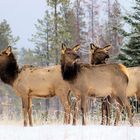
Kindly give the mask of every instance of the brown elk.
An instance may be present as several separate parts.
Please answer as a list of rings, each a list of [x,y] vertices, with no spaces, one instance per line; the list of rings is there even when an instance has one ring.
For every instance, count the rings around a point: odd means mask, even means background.
[[[109,50],[110,50],[112,46],[110,45],[106,45],[105,47],[101,48],[97,47],[95,44],[91,43],[90,45],[91,59],[91,64],[94,65],[102,64],[106,64],[106,59],[110,58],[109,57]],[[106,124],[109,124],[110,126],[110,114],[109,103],[107,103],[111,100],[110,96],[108,96],[102,99],[102,119],[101,123],[102,125],[105,124],[105,116],[106,118]]]
[[[126,92],[127,97],[130,97],[137,96],[138,101],[140,101],[140,67],[130,67],[132,68],[127,68],[129,75],[129,81]],[[105,124],[105,118],[107,119],[106,122],[107,125],[110,125],[110,112],[109,105],[115,101],[109,96],[106,98],[105,98],[102,104],[102,120],[101,124]],[[97,56],[98,54],[98,63],[102,63],[103,61],[105,62],[106,57],[104,56],[108,54],[108,50],[107,49],[104,53],[104,51],[102,51],[102,54],[101,54],[96,52],[100,52],[100,51],[105,48],[100,48],[92,44],[91,45],[91,63],[93,60],[96,64],[96,60],[95,57],[92,56]],[[96,51],[93,51],[93,49],[95,50],[96,48]]]
[[[90,60],[91,65],[105,64],[106,63],[106,59],[110,58],[109,57],[109,52],[107,52],[111,49],[111,45],[108,45],[102,48],[97,47],[97,46],[92,43],[90,45],[91,58],[91,62]],[[78,105],[79,107],[78,103],[80,99],[80,97],[76,96],[76,100],[74,108],[74,114],[73,121],[73,125],[76,125],[76,122],[78,110]],[[105,99],[104,97],[103,103],[102,107],[103,105],[104,108],[109,109],[108,103],[107,105],[105,102],[106,97]],[[108,109],[107,113],[110,111]],[[107,121],[109,121],[108,118]],[[107,100],[109,97],[108,95],[108,97]]]
[[[67,48],[66,45],[62,44],[61,55],[61,70],[63,79],[68,82],[69,85],[71,90],[75,93],[79,93],[81,96],[81,102],[82,120],[82,124],[85,125],[86,123],[87,102],[87,100],[88,96],[103,97],[109,95],[120,100],[121,101],[121,105],[126,107],[128,114],[129,120],[131,125],[133,125],[132,118],[132,116],[130,106],[126,96],[126,89],[128,82],[127,71],[125,67],[123,65],[119,64],[112,64],[104,65],[92,66],[85,64],[79,62],[79,56],[77,52],[80,47],[79,45],[74,46],[76,47],[71,48]]]
[[[55,96],[55,95],[60,97],[61,102],[64,106],[65,114],[65,123],[69,123],[70,116],[65,113],[69,112],[68,113],[69,115],[70,110],[70,106],[67,98],[69,90],[69,87],[68,87],[66,82],[62,79],[61,73],[61,69],[60,65],[57,65],[51,68],[47,68],[31,67],[24,67],[20,70],[17,63],[13,53],[12,54],[12,49],[13,48],[9,47],[8,48],[1,52],[0,55],[0,77],[3,82],[12,86],[18,96],[20,96],[22,100],[22,105],[24,120],[24,126],[27,126],[27,121],[29,118],[29,125],[31,126],[33,125],[32,120],[32,116],[31,112],[32,108],[32,98],[36,97],[43,98],[51,97]]]

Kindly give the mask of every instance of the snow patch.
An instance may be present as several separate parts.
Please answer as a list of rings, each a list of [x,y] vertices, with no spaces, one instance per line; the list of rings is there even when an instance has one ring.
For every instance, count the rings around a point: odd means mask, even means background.
[[[1,127],[0,125],[0,140],[106,140],[140,140],[140,129],[139,127],[121,126],[116,126],[118,127],[113,126],[109,126],[89,125],[85,126],[77,125],[79,126],[63,125],[48,125],[31,127],[11,126],[6,126],[2,125]]]

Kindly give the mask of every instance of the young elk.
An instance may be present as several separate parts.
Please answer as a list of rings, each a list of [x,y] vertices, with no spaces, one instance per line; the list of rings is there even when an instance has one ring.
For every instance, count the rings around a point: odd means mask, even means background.
[[[111,97],[119,99],[121,101],[121,105],[126,107],[128,114],[129,120],[131,125],[133,125],[132,118],[132,116],[130,106],[126,96],[126,89],[128,82],[127,72],[126,68],[122,65],[118,64],[112,64],[104,65],[92,66],[85,64],[79,62],[79,56],[77,53],[80,47],[79,44],[72,48],[68,48],[63,44],[62,43],[61,56],[61,70],[63,79],[68,83],[71,90],[75,93],[79,93],[81,96],[81,102],[82,120],[82,124],[85,125],[86,123],[87,104],[87,100],[88,96],[103,97],[107,97],[105,96],[110,95]]]
[[[29,123],[31,127],[33,125],[32,120],[31,109],[32,111],[32,98],[35,97],[45,98],[48,97],[59,96],[62,104],[64,105],[65,115],[65,123],[69,123],[70,117],[67,113],[67,111],[69,115],[70,110],[70,106],[67,98],[69,90],[69,87],[68,87],[66,82],[62,79],[61,73],[61,69],[60,65],[56,66],[53,67],[53,68],[25,67],[20,70],[19,70],[17,62],[12,52],[12,48],[8,46],[8,48],[1,52],[0,55],[0,77],[3,82],[12,86],[18,96],[20,96],[22,100],[22,106],[24,118],[24,126],[27,126],[27,121],[29,118]]]

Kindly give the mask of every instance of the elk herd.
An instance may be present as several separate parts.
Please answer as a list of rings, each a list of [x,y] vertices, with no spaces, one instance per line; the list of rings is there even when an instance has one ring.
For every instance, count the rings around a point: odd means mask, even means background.
[[[60,65],[56,65],[52,67],[36,67],[28,65],[23,66],[21,69],[18,66],[17,62],[10,46],[4,50],[0,52],[0,79],[5,83],[11,85],[15,92],[17,96],[21,97],[22,103],[22,107],[24,122],[24,126],[30,125],[31,126],[33,125],[32,118],[32,98],[48,98],[58,96],[64,108],[65,115],[64,118],[64,124],[70,124],[70,116],[71,110],[69,96],[71,91],[73,92],[76,99],[74,110],[73,124],[76,125],[77,121],[77,117],[78,113],[77,108],[81,107],[80,108],[82,113],[82,126],[87,124],[86,118],[87,120],[88,97],[102,98],[102,120],[101,124],[105,124],[110,125],[110,105],[115,102],[116,110],[116,115],[114,125],[118,125],[119,120],[121,115],[122,109],[126,109],[128,115],[128,119],[131,125],[133,125],[133,122],[131,108],[128,98],[135,96],[139,101],[140,97],[140,67],[136,67],[128,68],[121,64],[106,64],[106,59],[109,58],[109,51],[112,45],[108,45],[103,48],[90,44],[90,48],[91,60],[88,64],[81,62],[81,60],[78,52],[80,48],[80,45],[77,45],[72,48],[67,47],[65,44],[62,44],[61,49],[61,56]],[[78,102],[80,101],[80,106],[79,106]]]

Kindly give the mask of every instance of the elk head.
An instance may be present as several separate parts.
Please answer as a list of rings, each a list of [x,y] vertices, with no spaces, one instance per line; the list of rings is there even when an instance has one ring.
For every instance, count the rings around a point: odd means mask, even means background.
[[[0,52],[0,65],[2,65],[8,61],[11,56],[12,52],[12,50],[11,46],[8,46],[7,48]]]
[[[18,66],[15,58],[12,52],[12,49],[10,45],[9,47],[8,47],[4,50],[1,52],[0,53],[0,77],[2,81],[8,84],[12,84],[16,77],[17,77],[18,71]]]
[[[109,59],[109,50],[110,50],[112,46],[110,45],[108,45],[102,48],[97,47],[97,46],[92,43],[90,45],[91,59],[91,64],[94,65],[101,64],[105,64],[106,62],[105,61],[108,57]]]
[[[64,65],[64,63],[68,65],[72,65],[80,59],[80,56],[78,54],[78,50],[80,49],[80,45],[77,45],[72,48],[67,48],[65,44],[62,44],[61,51],[61,63],[63,63]]]
[[[77,75],[80,70],[80,63],[79,65],[78,61],[80,58],[80,56],[79,56],[77,51],[80,49],[80,45],[77,45],[72,48],[67,48],[65,44],[62,44],[61,51],[61,69],[62,75],[64,80],[68,80],[69,81],[74,80],[77,76]]]

